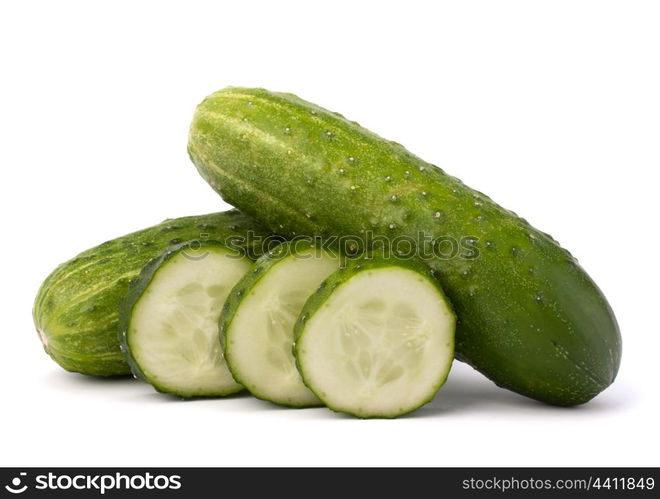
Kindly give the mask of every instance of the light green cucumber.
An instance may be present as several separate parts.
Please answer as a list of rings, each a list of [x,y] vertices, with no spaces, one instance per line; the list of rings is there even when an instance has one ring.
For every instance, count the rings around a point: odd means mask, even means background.
[[[177,245],[146,265],[136,280],[132,283],[120,309],[120,326],[123,351],[134,374],[148,382],[159,391],[185,397],[208,397],[229,395],[243,388],[234,380],[226,365],[219,339],[218,322],[223,305],[233,286],[250,270],[252,263],[243,253],[231,250],[219,243],[208,241],[197,245],[193,254],[188,243]]]
[[[104,243],[82,253],[58,267],[46,278],[38,292],[33,309],[34,322],[45,350],[65,370],[92,375],[105,376],[130,374],[130,370],[120,350],[119,337],[119,302],[127,292],[130,280],[138,276],[142,268],[149,260],[158,256],[170,246],[191,239],[211,239],[223,241],[235,249],[246,249],[254,259],[261,254],[263,238],[269,237],[269,233],[251,218],[233,209],[227,212],[170,219],[158,225]]]
[[[340,259],[338,253],[315,248],[309,240],[295,240],[282,244],[259,259],[252,270],[236,285],[226,303],[220,322],[227,363],[235,379],[242,384],[256,397],[286,406],[300,407],[321,405],[319,399],[304,385],[296,368],[292,350],[294,324],[306,300],[329,274],[338,269]]]
[[[188,151],[199,172],[228,202],[250,214],[278,233],[362,238],[364,248],[372,246],[369,236],[388,240],[413,239],[418,258],[423,258],[435,272],[458,315],[456,355],[503,387],[551,404],[572,405],[589,401],[614,381],[620,364],[621,340],[615,317],[602,293],[573,257],[546,234],[437,167],[420,159],[398,144],[384,139],[349,120],[290,94],[276,93],[261,89],[228,88],[208,96],[196,110],[190,130]]]
[[[346,266],[331,275],[307,301],[295,326],[295,353],[299,369],[306,385],[331,409],[364,418],[393,418],[410,412],[431,400],[446,380],[454,357],[455,315],[440,286],[427,267],[418,262],[372,256],[365,259],[349,260]]]

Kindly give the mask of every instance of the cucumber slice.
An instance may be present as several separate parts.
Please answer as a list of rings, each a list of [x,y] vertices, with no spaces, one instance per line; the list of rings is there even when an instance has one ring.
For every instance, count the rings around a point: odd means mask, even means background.
[[[303,383],[296,367],[292,351],[293,341],[293,329],[297,318],[308,297],[317,289],[321,282],[339,268],[339,256],[314,247],[310,242],[298,240],[282,244],[269,254],[264,255],[256,262],[253,272],[248,273],[236,286],[228,299],[221,317],[221,329],[224,340],[227,364],[235,379],[242,384],[256,397],[282,405],[294,407],[317,406],[323,404]]]
[[[243,387],[233,379],[225,363],[219,340],[218,320],[225,300],[232,288],[251,267],[251,261],[241,253],[230,250],[218,243],[209,241],[199,244],[193,252],[187,242],[176,246],[145,266],[139,278],[132,284],[122,306],[122,346],[128,362],[135,374],[149,382],[159,391],[184,397],[221,396],[240,391]]]
[[[328,278],[321,289],[308,300],[296,325],[295,353],[304,382],[330,409],[364,418],[378,417],[391,418],[410,412],[431,400],[447,378],[454,354],[455,316],[437,281],[429,275],[429,270],[415,263],[382,258],[354,261]]]

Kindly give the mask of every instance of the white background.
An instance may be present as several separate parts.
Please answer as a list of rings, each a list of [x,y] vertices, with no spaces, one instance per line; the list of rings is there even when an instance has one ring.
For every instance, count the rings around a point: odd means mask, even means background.
[[[116,1],[6,1],[0,8],[0,150],[2,221],[2,287],[0,465],[556,465],[660,465],[658,429],[658,298],[658,172],[660,168],[660,3],[639,1],[323,2]],[[548,407],[499,389],[464,365],[455,365],[450,379],[433,403],[411,416],[395,421],[359,421],[321,409],[289,411],[247,397],[181,403],[132,380],[98,380],[64,372],[43,353],[31,320],[31,303],[41,281],[57,264],[102,241],[173,217],[221,210],[226,207],[198,175],[186,155],[187,128],[195,106],[206,94],[228,85],[259,86],[293,93],[342,113],[447,170],[551,234],[572,251],[603,289],[618,317],[624,341],[623,363],[617,383],[586,406],[569,409]]]

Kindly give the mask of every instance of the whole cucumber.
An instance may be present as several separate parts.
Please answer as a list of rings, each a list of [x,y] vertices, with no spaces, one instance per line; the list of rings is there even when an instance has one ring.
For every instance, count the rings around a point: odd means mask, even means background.
[[[196,109],[189,136],[189,155],[201,174],[225,200],[255,217],[272,230],[285,235],[360,236],[369,232],[381,238],[430,236],[440,246],[442,241],[464,241],[479,254],[474,258],[449,257],[437,251],[427,260],[453,304],[458,318],[456,349],[457,358],[467,362],[501,386],[556,406],[586,403],[614,381],[620,363],[621,339],[615,317],[603,294],[571,255],[546,234],[453,177],[417,157],[398,144],[386,140],[335,113],[326,110],[290,94],[276,93],[261,89],[228,88],[208,96]]]
[[[245,214],[233,210],[227,212],[165,220],[160,224],[104,243],[82,253],[57,267],[46,279],[38,291],[33,310],[34,322],[45,350],[61,367],[70,371],[99,376],[123,375],[131,372],[120,349],[119,334],[119,304],[129,288],[129,282],[140,274],[141,269],[149,260],[158,256],[170,246],[191,240],[203,240],[207,239],[227,241],[234,249],[245,249],[253,259],[261,254],[262,243],[259,238],[269,235],[262,227]],[[250,231],[255,237],[247,237]]]

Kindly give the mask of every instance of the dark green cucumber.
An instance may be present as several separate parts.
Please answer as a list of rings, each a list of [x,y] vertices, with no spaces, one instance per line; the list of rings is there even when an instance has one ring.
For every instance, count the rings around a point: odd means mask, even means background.
[[[34,322],[45,350],[63,369],[86,374],[104,376],[129,374],[130,370],[120,350],[118,313],[120,301],[127,292],[130,280],[136,277],[147,262],[156,257],[173,244],[194,239],[212,239],[225,241],[236,250],[250,245],[250,254],[254,259],[261,254],[261,243],[257,238],[269,235],[261,226],[245,214],[233,210],[228,212],[166,220],[161,224],[104,243],[86,251],[56,268],[45,280],[38,292],[33,309]],[[249,232],[255,233],[255,238],[247,238]]]
[[[359,237],[370,232],[377,237],[432,238],[436,248],[447,242],[469,246],[469,252],[450,258],[445,249],[427,258],[460,318],[457,330],[457,358],[466,361],[501,386],[551,404],[572,405],[587,402],[613,382],[620,364],[621,344],[618,326],[607,300],[574,258],[551,238],[511,212],[393,142],[389,142],[345,118],[289,94],[275,93],[260,89],[227,88],[206,98],[197,108],[190,131],[188,153],[203,177],[228,201],[279,233]]]
[[[329,276],[306,302],[295,325],[295,358],[304,382],[330,409],[364,418],[394,418],[415,410],[431,400],[447,379],[454,355],[455,313],[429,267],[416,260],[405,260],[372,254],[364,258],[346,260],[346,265]]]

